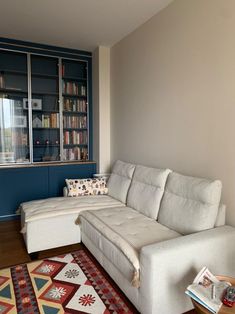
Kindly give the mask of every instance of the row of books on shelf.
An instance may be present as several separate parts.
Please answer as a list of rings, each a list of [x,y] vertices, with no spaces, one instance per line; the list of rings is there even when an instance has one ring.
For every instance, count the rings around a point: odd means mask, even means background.
[[[84,147],[82,148],[76,147],[74,148],[64,149],[64,159],[69,161],[76,160],[84,160],[82,161],[88,160],[88,149]]]
[[[76,144],[86,144],[88,143],[88,139],[87,132],[85,131],[78,131],[72,130],[74,131],[64,131],[64,143],[65,145]]]
[[[52,114],[48,114],[34,115],[33,118],[32,124],[34,128],[59,128],[59,113],[50,113]]]
[[[87,104],[85,100],[77,99],[69,99],[64,98],[63,105],[64,103],[64,111],[73,112],[87,112]]]
[[[63,127],[66,128],[87,128],[87,117],[85,116],[64,116],[63,119]]]
[[[85,86],[80,84],[76,82],[71,82],[63,81],[63,93],[73,95],[82,96],[86,96],[86,88]]]
[[[4,76],[0,74],[0,88],[5,88]]]

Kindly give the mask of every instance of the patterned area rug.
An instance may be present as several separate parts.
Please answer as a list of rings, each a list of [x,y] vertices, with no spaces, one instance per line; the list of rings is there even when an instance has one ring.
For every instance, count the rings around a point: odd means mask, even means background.
[[[80,250],[73,253],[17,266],[0,270],[0,313],[3,314],[9,313],[32,314],[42,313],[46,314],[69,313],[83,313],[102,314],[115,313],[119,314],[130,313],[138,313],[112,281],[108,277],[102,268],[87,250]]]

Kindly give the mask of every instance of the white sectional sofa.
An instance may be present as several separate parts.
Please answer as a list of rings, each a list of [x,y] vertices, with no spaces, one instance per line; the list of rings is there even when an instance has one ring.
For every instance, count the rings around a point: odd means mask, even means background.
[[[235,228],[225,225],[225,206],[220,206],[221,182],[217,180],[213,181],[180,175],[167,169],[158,169],[124,163],[118,160],[114,166],[108,182],[108,195],[96,196],[84,196],[76,198],[60,198],[29,202],[21,205],[22,225],[28,252],[32,252],[47,248],[79,242],[81,237],[82,241],[141,313],[146,314],[179,314],[191,309],[192,305],[189,299],[184,294],[185,289],[200,269],[206,264],[215,274],[235,276]],[[79,213],[80,226],[74,223]]]

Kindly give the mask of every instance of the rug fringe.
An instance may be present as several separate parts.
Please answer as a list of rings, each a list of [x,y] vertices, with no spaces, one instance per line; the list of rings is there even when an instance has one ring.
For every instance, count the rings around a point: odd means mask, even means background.
[[[26,227],[26,225],[24,225],[20,232],[20,233],[25,234],[27,230]]]
[[[75,221],[75,224],[78,225],[82,224],[81,223],[81,222],[79,215]]]
[[[21,214],[21,207],[19,207],[16,211],[15,213],[18,215]]]
[[[140,284],[139,271],[136,271],[135,269],[133,276],[132,282],[131,283],[133,287],[138,288],[140,287]]]

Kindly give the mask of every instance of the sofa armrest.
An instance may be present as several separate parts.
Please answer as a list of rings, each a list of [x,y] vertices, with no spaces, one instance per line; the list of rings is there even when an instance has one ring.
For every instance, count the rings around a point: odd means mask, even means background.
[[[141,312],[148,314],[159,313],[163,314],[176,313],[182,313],[192,308],[189,298],[185,296],[185,289],[193,280],[197,273],[203,266],[207,266],[214,274],[222,275],[235,276],[235,265],[234,261],[235,255],[235,228],[227,226],[220,227],[184,236],[143,247],[140,253],[140,286],[142,298],[141,303],[143,307]],[[151,308],[149,308],[151,303],[149,299],[153,300]]]
[[[63,196],[66,197],[68,196],[68,190],[66,186],[63,188]]]

